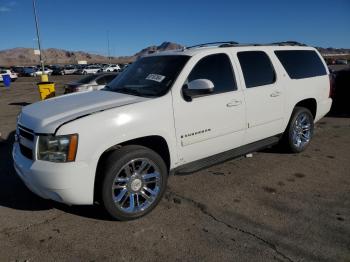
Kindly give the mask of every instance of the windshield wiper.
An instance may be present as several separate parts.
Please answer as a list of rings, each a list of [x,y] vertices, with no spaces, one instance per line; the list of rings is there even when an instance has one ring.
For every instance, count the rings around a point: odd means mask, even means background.
[[[144,92],[147,90],[143,89],[142,90],[141,92],[140,90],[127,86],[129,87],[126,87],[114,88],[108,85],[106,85],[102,90],[107,91],[118,92],[120,93],[132,95],[144,97],[157,97],[159,96],[158,93],[154,92]]]
[[[113,90],[113,91],[122,93],[132,95],[140,96],[144,96],[145,95],[137,90],[129,88],[127,88],[123,87],[125,88],[120,88]]]

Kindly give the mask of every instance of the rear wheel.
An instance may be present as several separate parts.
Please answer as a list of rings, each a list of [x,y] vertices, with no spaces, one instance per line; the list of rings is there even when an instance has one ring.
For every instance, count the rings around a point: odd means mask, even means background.
[[[113,218],[120,220],[129,220],[138,218],[150,212],[159,202],[166,188],[168,172],[165,164],[162,158],[155,152],[147,148],[140,146],[126,146],[114,152],[108,158],[104,170],[104,178],[102,182],[102,201],[105,208]]]
[[[286,146],[288,150],[294,153],[298,153],[304,151],[309,144],[311,140],[313,135],[314,125],[314,121],[313,116],[310,111],[306,108],[302,107],[296,107],[293,112],[289,123],[284,135],[284,141]]]

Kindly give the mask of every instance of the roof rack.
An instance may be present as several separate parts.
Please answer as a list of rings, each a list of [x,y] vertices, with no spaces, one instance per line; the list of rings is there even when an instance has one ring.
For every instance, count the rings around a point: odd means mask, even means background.
[[[296,41],[283,41],[281,42],[277,42],[269,44],[272,45],[287,46],[305,46],[307,45]]]
[[[200,44],[195,45],[187,47],[186,48],[186,49],[190,49],[194,48],[210,46],[216,45],[220,47],[225,47],[237,45],[240,43],[233,41],[220,41],[218,42],[212,42]]]

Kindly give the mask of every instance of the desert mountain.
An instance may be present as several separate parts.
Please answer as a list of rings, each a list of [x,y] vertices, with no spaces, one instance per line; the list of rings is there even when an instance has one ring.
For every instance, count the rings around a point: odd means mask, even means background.
[[[128,63],[134,61],[138,57],[152,52],[169,50],[182,48],[182,46],[178,44],[169,42],[165,42],[158,46],[151,46],[144,49],[132,56],[118,57],[112,57],[109,59],[105,56],[79,51],[69,51],[61,49],[52,48],[46,49],[42,51],[45,62],[45,64],[75,64],[79,61],[86,61],[89,63]],[[34,65],[39,64],[39,56],[35,55],[32,48],[14,48],[0,51],[0,66],[26,65]]]
[[[43,53],[45,64],[75,64],[79,61],[86,61],[89,63],[128,63],[134,61],[138,57],[151,53],[168,50],[181,49],[183,46],[179,44],[170,42],[164,42],[158,46],[154,45],[143,49],[132,56],[116,57],[110,57],[110,59],[105,56],[79,51],[67,51],[67,50],[51,48],[43,50]],[[32,48],[14,48],[0,51],[0,66],[27,65],[34,65],[39,64],[39,58],[36,54],[35,56]],[[350,54],[350,49],[323,48],[317,47],[321,54]]]
[[[161,45],[157,46],[150,46],[144,49],[143,49],[139,52],[134,55],[137,57],[141,56],[143,55],[152,53],[162,51],[170,50],[174,50],[183,48],[183,46],[182,45],[170,42],[163,42]]]

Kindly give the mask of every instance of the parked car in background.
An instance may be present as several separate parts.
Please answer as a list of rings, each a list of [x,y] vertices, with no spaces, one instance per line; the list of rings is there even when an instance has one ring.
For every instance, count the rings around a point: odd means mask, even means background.
[[[21,66],[14,66],[10,68],[12,69],[11,70],[16,73],[17,73],[17,74],[19,77],[22,76],[21,74],[23,71],[25,67]]]
[[[348,64],[348,60],[346,59],[338,59],[334,62],[336,62],[336,64],[341,65],[347,65]]]
[[[118,75],[118,73],[114,72],[112,73],[100,73],[86,76],[79,80],[75,82],[72,82],[66,85],[65,90],[65,94],[77,92],[93,91],[102,89]]]
[[[12,71],[13,70],[19,77],[29,76],[33,76],[32,75],[35,71],[33,67],[13,67]]]
[[[103,67],[103,72],[117,72],[121,70],[120,66],[117,64],[110,64]]]
[[[23,71],[23,76],[33,76],[33,73],[36,71],[35,68],[31,67],[25,67]]]
[[[90,74],[95,74],[101,72],[102,72],[102,68],[99,66],[95,65],[91,65],[89,66],[88,66],[81,70],[81,74],[85,74],[83,75]]]
[[[18,77],[17,73],[15,73],[12,71],[8,69],[0,69],[0,81],[3,81],[2,75],[10,75],[11,80],[12,82],[16,81]]]
[[[65,66],[62,72],[63,75],[67,75],[74,74],[78,71],[78,68],[74,66],[70,65],[66,66]]]
[[[52,65],[54,66],[50,66],[50,68],[52,71],[52,75],[63,75],[64,73],[63,74],[64,67],[57,65]]]
[[[83,69],[84,69],[89,65],[76,65],[77,70],[76,70],[75,74],[81,75],[82,73],[83,75]]]
[[[37,68],[32,74],[32,76],[41,76],[43,73],[41,68]],[[53,71],[54,70],[52,70],[48,68],[44,68],[44,74],[47,75],[51,75]]]

